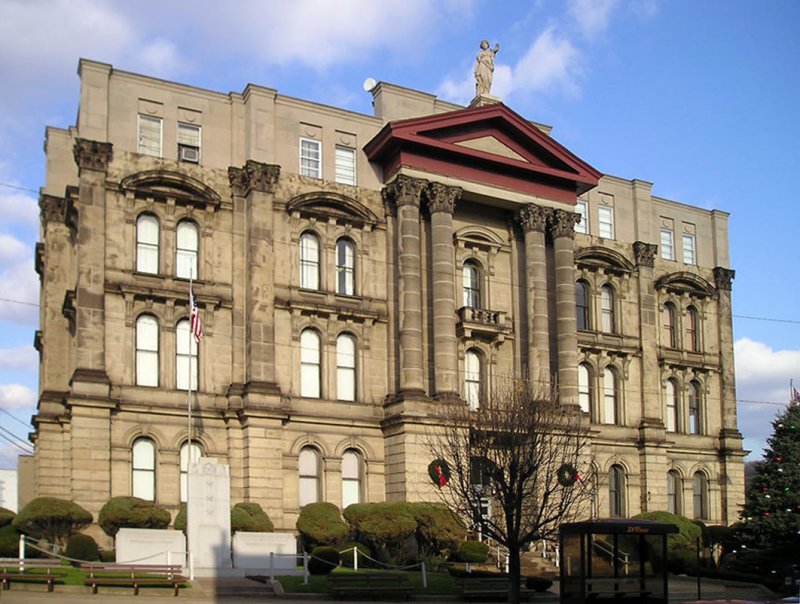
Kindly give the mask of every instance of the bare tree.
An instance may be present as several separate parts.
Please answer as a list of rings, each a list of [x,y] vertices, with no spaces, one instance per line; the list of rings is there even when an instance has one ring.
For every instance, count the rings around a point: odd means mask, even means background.
[[[580,483],[580,471],[589,467],[587,430],[577,407],[561,405],[556,391],[536,387],[523,380],[517,380],[496,391],[475,410],[460,401],[448,403],[444,409],[441,424],[428,433],[427,446],[432,459],[430,476],[436,480],[440,497],[452,510],[473,522],[482,534],[508,549],[509,556],[509,602],[517,603],[520,597],[521,551],[536,540],[556,538],[560,523],[572,521],[587,512],[591,492]]]

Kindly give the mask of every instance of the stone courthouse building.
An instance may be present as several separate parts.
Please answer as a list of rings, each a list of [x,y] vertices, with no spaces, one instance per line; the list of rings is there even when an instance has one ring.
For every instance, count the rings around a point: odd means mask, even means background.
[[[736,415],[727,214],[653,196],[651,183],[605,175],[551,138],[550,128],[530,121],[491,96],[478,96],[469,108],[447,103],[429,94],[381,82],[372,87],[374,116],[280,95],[276,90],[250,84],[240,93],[220,93],[117,70],[107,63],[80,61],[81,99],[76,126],[46,129],[47,177],[41,196],[41,239],[35,254],[41,292],[39,404],[34,420],[36,494],[73,499],[94,513],[112,496],[137,495],[176,510],[186,495],[186,459],[199,453],[230,465],[231,500],[260,502],[280,529],[293,529],[301,504],[325,500],[343,507],[353,502],[432,498],[424,440],[444,399],[478,407],[493,387],[514,376],[556,382],[564,404],[578,404],[587,416],[599,516],[622,516],[667,509],[713,523],[732,523],[743,500],[743,450]],[[205,333],[197,345],[190,330],[190,278]],[[187,399],[192,398],[192,448],[188,444]]]

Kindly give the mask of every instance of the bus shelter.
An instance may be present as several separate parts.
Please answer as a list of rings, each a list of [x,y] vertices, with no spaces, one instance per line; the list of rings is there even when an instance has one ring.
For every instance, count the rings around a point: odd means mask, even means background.
[[[560,603],[565,604],[616,602],[640,602],[646,604],[668,604],[667,547],[667,535],[679,532],[675,525],[640,520],[610,519],[564,524],[560,530]]]

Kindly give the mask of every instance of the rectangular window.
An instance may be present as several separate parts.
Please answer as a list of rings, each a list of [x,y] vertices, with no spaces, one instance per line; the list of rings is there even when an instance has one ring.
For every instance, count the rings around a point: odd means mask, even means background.
[[[578,200],[576,206],[576,211],[581,217],[579,222],[575,226],[574,230],[578,233],[589,234],[588,202],[584,200]]]
[[[150,116],[140,114],[138,117],[138,153],[158,157],[162,157],[162,118]]]
[[[683,263],[692,265],[696,264],[695,245],[695,237],[691,234],[683,234],[682,240],[683,242]]]
[[[201,135],[201,131],[200,126],[190,124],[178,123],[177,137],[178,149],[178,157],[179,161],[194,163],[199,163],[200,159]]]
[[[302,138],[300,140],[300,175],[316,178],[321,178],[321,141]]]
[[[661,258],[668,260],[674,260],[674,252],[673,231],[670,229],[662,227],[660,231],[661,253]]]
[[[335,182],[350,185],[356,185],[356,154],[355,149],[337,145],[335,149]]]
[[[613,239],[614,237],[614,219],[613,208],[608,206],[600,206],[598,210],[599,228],[599,236],[604,238]]]

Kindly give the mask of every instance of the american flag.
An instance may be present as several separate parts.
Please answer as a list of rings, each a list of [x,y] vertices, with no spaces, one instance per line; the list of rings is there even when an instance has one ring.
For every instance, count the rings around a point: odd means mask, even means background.
[[[191,310],[190,319],[190,328],[196,342],[199,343],[203,336],[201,320],[196,298],[190,288],[190,306]]]

